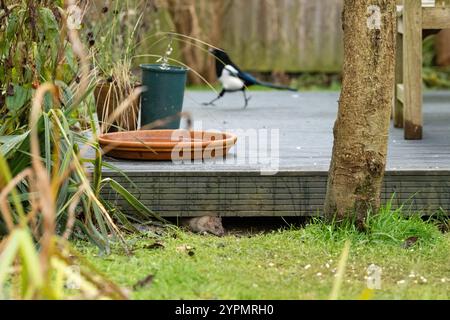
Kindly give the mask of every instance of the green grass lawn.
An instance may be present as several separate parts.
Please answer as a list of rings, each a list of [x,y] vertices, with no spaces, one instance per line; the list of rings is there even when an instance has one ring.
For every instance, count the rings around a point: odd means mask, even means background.
[[[231,235],[221,238],[210,236],[196,235],[176,229],[167,230],[161,235],[150,233],[130,236],[126,239],[132,250],[132,255],[125,255],[120,246],[113,248],[113,254],[106,256],[99,256],[96,248],[79,242],[77,247],[91,263],[111,279],[132,291],[131,297],[135,299],[328,299],[335,281],[339,260],[346,240],[352,241],[339,295],[339,299],[450,299],[450,234],[442,234],[435,225],[416,217],[406,220],[398,212],[390,213],[386,212],[371,220],[369,233],[359,233],[350,226],[328,226],[320,222],[314,222],[302,228],[274,231],[269,233],[246,236]],[[372,263],[382,268],[381,290],[367,290],[367,269]],[[408,249],[402,246],[404,239],[416,235],[420,239]],[[151,282],[138,286],[134,285],[150,275],[155,276]]]

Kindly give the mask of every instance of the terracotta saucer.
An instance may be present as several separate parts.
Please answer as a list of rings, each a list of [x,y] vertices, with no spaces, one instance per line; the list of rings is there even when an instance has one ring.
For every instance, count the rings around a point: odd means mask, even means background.
[[[125,159],[148,160],[183,160],[206,159],[225,156],[232,146],[236,144],[237,140],[236,136],[228,133],[208,131],[191,131],[179,129],[180,130],[147,130],[109,133],[101,135],[99,139],[100,146],[107,155],[116,158]]]

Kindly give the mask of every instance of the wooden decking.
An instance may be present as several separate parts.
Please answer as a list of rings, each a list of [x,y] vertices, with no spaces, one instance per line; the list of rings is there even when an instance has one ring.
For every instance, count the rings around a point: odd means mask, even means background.
[[[295,216],[319,214],[325,197],[327,175],[332,149],[332,130],[337,111],[338,93],[304,93],[294,94],[283,92],[253,92],[249,107],[243,111],[241,107],[243,102],[240,94],[227,95],[216,107],[204,107],[199,104],[213,97],[213,93],[199,92],[187,92],[184,110],[192,113],[195,125],[198,129],[234,131],[239,135],[238,145],[224,161],[216,162],[187,163],[122,161],[106,158],[110,162],[125,172],[134,184],[130,184],[121,174],[106,171],[104,175],[116,177],[150,208],[166,216],[187,216],[211,214],[219,214],[225,216]],[[404,141],[402,129],[391,129],[387,169],[384,185],[383,198],[390,199],[395,192],[394,204],[404,204],[410,209],[431,213],[439,210],[450,211],[450,92],[425,93],[424,102],[424,130],[423,141]],[[260,136],[260,146],[245,141],[245,136]],[[266,150],[261,146],[266,145],[264,137],[273,137],[280,145],[272,144]],[[104,189],[104,195],[116,199],[115,194],[109,189]],[[270,160],[274,169],[278,168],[278,174],[267,170]],[[118,199],[118,203],[131,210],[124,202]],[[272,154],[273,158],[262,157],[265,153]]]
[[[423,53],[422,48],[423,30],[437,30],[450,28],[450,6],[443,1],[417,0],[400,0],[401,6],[397,6],[397,48],[395,85],[396,93],[396,100],[394,116],[394,122],[397,127],[404,127],[404,134],[405,138],[415,140],[422,139],[423,116],[422,107],[422,75]]]

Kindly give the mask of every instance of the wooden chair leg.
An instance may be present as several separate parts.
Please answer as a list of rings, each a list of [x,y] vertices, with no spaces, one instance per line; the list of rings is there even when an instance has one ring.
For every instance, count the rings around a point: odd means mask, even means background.
[[[404,10],[403,14],[404,24],[403,45],[404,43],[403,54],[403,63],[404,117],[405,139],[416,140],[422,139],[423,116],[422,113],[422,13],[421,0],[409,0],[404,2]]]
[[[403,118],[404,111],[403,100],[404,96],[403,91],[403,35],[397,32],[396,47],[397,47],[396,52],[396,58],[395,91],[395,99],[394,104],[393,119],[394,127],[399,128],[403,128],[404,124],[404,116]]]

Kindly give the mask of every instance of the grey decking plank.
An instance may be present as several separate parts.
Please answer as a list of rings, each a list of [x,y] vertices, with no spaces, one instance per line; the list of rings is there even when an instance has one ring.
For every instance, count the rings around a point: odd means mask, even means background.
[[[327,171],[329,166],[333,139],[332,130],[337,110],[338,93],[300,93],[296,96],[286,92],[254,92],[249,109],[241,110],[241,95],[228,95],[215,107],[201,107],[193,101],[207,101],[214,94],[201,92],[187,92],[184,109],[192,114],[195,126],[200,126],[204,129],[215,129],[226,131],[237,129],[278,129],[280,134],[279,161],[280,172],[272,176],[261,176],[260,164],[238,163],[247,157],[236,153],[236,148],[232,149],[229,157],[220,163],[209,161],[179,165],[167,162],[122,161],[104,157],[125,172],[138,188],[134,188],[119,174],[105,169],[104,175],[116,178],[148,206],[164,215],[199,215],[215,213],[230,216],[316,215],[320,212],[326,191]],[[389,140],[387,168],[381,197],[387,202],[395,192],[394,205],[405,204],[413,209],[433,212],[441,208],[450,212],[450,92],[425,93],[424,120],[424,139],[420,141],[404,141],[402,130],[392,128]],[[104,187],[103,194],[112,200],[117,198],[111,188]],[[258,156],[258,150],[253,147],[248,150],[252,157]],[[127,210],[131,210],[122,200],[117,200]]]

